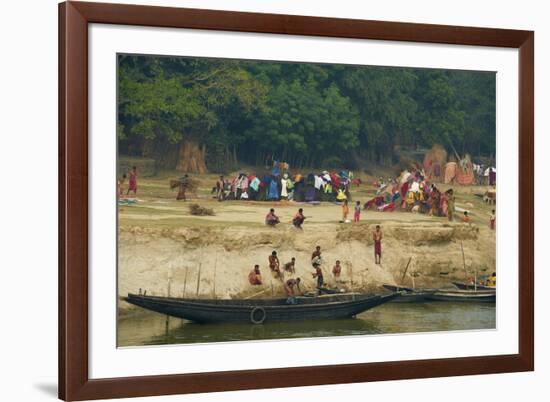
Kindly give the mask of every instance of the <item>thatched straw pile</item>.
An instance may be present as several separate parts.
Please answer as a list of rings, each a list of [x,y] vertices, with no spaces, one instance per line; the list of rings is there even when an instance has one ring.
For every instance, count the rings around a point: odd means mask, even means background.
[[[424,161],[424,166],[425,168],[437,162],[440,166],[444,166],[447,161],[447,152],[442,146],[438,144],[434,144],[430,150],[426,153]]]

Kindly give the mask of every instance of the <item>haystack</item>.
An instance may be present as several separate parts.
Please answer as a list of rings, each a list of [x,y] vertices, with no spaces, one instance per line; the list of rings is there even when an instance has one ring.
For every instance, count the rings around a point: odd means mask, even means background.
[[[438,144],[434,144],[432,147],[425,155],[423,163],[423,167],[428,177],[434,176],[439,177],[443,174],[443,170],[447,161],[447,152],[442,146]]]
[[[214,210],[210,208],[202,207],[198,204],[190,204],[189,206],[189,210],[192,215],[201,216],[211,216],[215,215]]]

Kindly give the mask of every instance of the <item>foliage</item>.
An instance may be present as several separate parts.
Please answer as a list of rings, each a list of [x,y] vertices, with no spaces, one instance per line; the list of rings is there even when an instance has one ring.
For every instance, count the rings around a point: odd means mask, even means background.
[[[462,153],[467,152],[477,155],[490,155],[495,153],[495,74],[487,72],[316,64],[268,62],[216,59],[120,55],[118,61],[118,120],[117,131],[121,152],[142,153],[147,142],[162,143],[166,146],[176,147],[187,141],[198,142],[204,151],[209,169],[220,170],[239,161],[257,165],[273,159],[284,160],[295,166],[322,166],[325,160],[346,162],[351,154],[379,162],[391,159],[396,145],[429,147],[438,143]]]

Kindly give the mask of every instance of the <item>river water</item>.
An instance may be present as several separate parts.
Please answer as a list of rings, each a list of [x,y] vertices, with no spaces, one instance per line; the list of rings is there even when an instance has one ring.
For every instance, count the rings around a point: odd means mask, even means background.
[[[429,303],[387,303],[359,315],[355,318],[338,320],[273,323],[266,323],[261,325],[241,324],[198,324],[148,311],[142,310],[138,314],[120,319],[118,323],[118,347],[131,346],[219,342],[270,339],[301,338],[379,334],[387,334],[459,330],[492,329],[496,328],[496,309],[493,303],[467,303],[431,302]]]

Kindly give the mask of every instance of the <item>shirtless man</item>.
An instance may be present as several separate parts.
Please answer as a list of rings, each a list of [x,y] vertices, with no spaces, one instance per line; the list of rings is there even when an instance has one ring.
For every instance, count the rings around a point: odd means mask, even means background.
[[[312,265],[315,265],[315,263],[319,263],[320,266],[321,258],[321,248],[320,246],[316,246],[316,250],[313,252],[311,257]]]
[[[283,267],[283,270],[292,274],[296,273],[295,272],[295,259],[296,258],[292,257],[290,262],[285,263]]]
[[[376,229],[373,233],[374,246],[375,258],[375,264],[380,264],[381,262],[381,253],[382,255],[381,246],[381,241],[383,237],[383,234],[381,230],[380,225],[376,225]]]
[[[280,221],[279,217],[275,214],[275,210],[272,208],[266,216],[265,220],[265,224],[269,226],[275,227],[276,225],[280,223]]]
[[[269,267],[271,271],[275,276],[276,277],[281,277],[280,267],[280,263],[276,251],[273,251],[271,255],[268,257]]]
[[[249,273],[248,278],[250,284],[255,286],[258,285],[262,285],[262,281],[261,276],[260,269],[259,265],[256,264],[253,270]]]
[[[296,296],[297,294],[301,294],[300,283],[301,279],[299,278],[295,278],[297,279],[291,279],[287,280],[284,284],[284,288],[288,298],[287,299],[287,304],[296,304]]]
[[[314,268],[316,272],[312,274],[313,276],[313,278],[317,278],[317,287],[318,289],[323,287],[324,283],[324,281],[323,274],[321,269],[320,264],[315,262],[313,265]]]
[[[298,212],[297,212],[292,221],[293,224],[296,228],[301,229],[302,229],[302,224],[304,223],[305,217],[303,214],[303,209],[301,208],[299,208]]]

